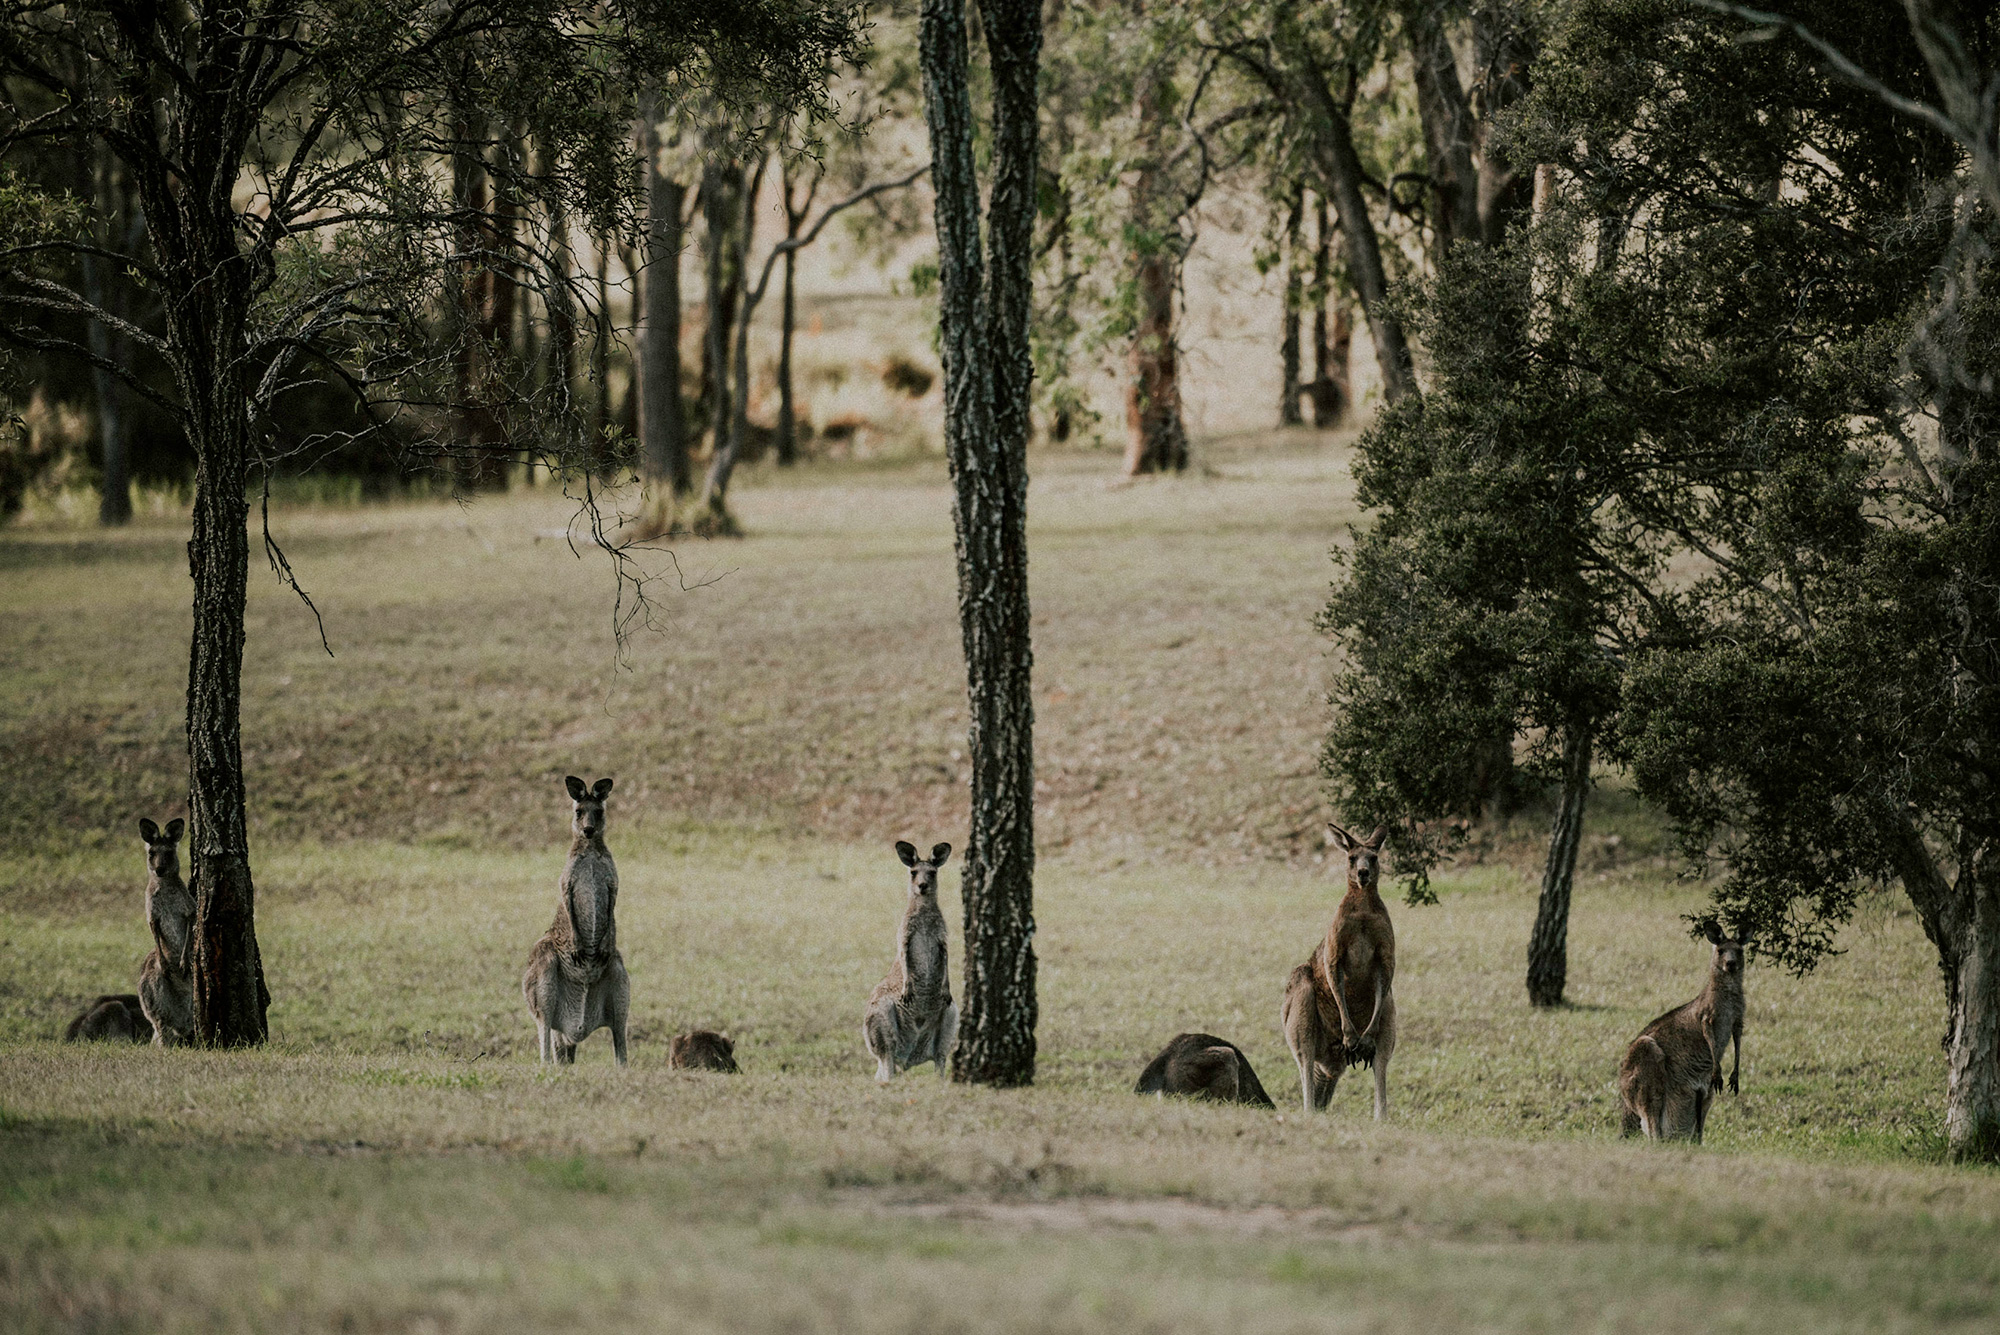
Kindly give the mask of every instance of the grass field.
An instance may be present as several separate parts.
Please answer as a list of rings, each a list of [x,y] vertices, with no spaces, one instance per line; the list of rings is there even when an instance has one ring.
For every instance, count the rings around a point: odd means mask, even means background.
[[[146,945],[135,817],[176,815],[187,621],[182,529],[161,518],[112,535],[52,525],[0,534],[0,1322],[16,1330],[533,1330],[563,1324],[683,1330],[1991,1330],[2000,1319],[2000,1174],[1938,1163],[1943,1070],[1935,957],[1896,898],[1871,898],[1832,961],[1803,982],[1752,965],[1742,1097],[1721,1102],[1701,1150],[1618,1142],[1611,1079],[1624,1041],[1699,985],[1706,955],[1679,923],[1701,890],[1673,879],[1659,829],[1614,788],[1595,807],[1572,929],[1570,1008],[1531,1014],[1519,978],[1534,892],[1530,817],[1487,858],[1444,875],[1439,906],[1397,909],[1403,1030],[1384,1127],[1352,1078],[1327,1117],[1304,1121],[1275,1021],[1283,976],[1323,931],[1339,889],[1326,864],[1316,775],[1327,649],[1310,628],[1353,508],[1342,449],[1298,440],[1209,449],[1206,475],[1116,488],[1103,456],[1038,458],[1031,504],[1039,751],[1041,1062],[1032,1090],[963,1090],[916,1072],[878,1090],[858,1038],[860,1003],[886,964],[904,881],[888,842],[964,840],[963,706],[945,479],[935,463],[752,474],[737,500],[749,540],[679,549],[690,592],[661,592],[663,623],[617,663],[603,556],[544,536],[569,516],[553,490],[476,503],[284,511],[276,528],[327,620],[329,660],[304,609],[266,576],[253,585],[244,713],[261,933],[273,992],[271,1048],[247,1054],[66,1047],[51,1040],[86,995],[130,985]],[[634,1064],[619,1073],[600,1034],[561,1075],[540,1074],[517,984],[528,947],[552,914],[570,773],[617,776],[609,835],[621,868],[620,939],[634,982]],[[1142,1100],[1127,1092],[1148,1055],[1181,1028],[1207,1028],[1241,1043],[1281,1106],[1279,1115]],[[694,1025],[732,1033],[744,1076],[669,1072],[665,1039]]]

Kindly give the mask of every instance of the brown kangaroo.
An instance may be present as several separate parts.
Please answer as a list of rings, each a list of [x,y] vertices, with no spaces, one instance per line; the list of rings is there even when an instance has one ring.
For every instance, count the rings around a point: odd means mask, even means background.
[[[186,826],[180,817],[169,821],[163,833],[151,819],[141,818],[137,823],[145,846],[148,875],[145,897],[147,922],[156,946],[143,963],[137,992],[143,1015],[151,1027],[153,1043],[161,1047],[193,1044],[195,1036],[191,951],[195,903],[180,874],[177,848]]]
[[[139,996],[134,993],[97,996],[66,1028],[62,1039],[66,1042],[91,1041],[126,1041],[144,1044],[153,1038],[153,1029],[143,1012]]]
[[[863,1033],[866,1050],[878,1061],[876,1081],[886,1084],[897,1072],[929,1060],[942,1075],[956,1039],[959,1013],[951,994],[947,963],[947,930],[937,899],[938,873],[952,850],[949,843],[936,844],[927,859],[920,859],[913,844],[900,840],[894,845],[899,858],[910,870],[909,895],[897,932],[896,954],[889,973],[871,992],[865,1009]]]
[[[1246,1056],[1232,1042],[1204,1033],[1183,1033],[1174,1037],[1144,1070],[1133,1091],[1139,1094],[1172,1095],[1270,1108],[1276,1107],[1262,1086]]]
[[[733,1042],[727,1036],[712,1031],[699,1030],[677,1035],[670,1042],[669,1066],[674,1069],[707,1070],[728,1073],[738,1073],[740,1069],[733,1056]]]
[[[1625,1136],[1642,1133],[1651,1140],[1690,1139],[1700,1144],[1713,1094],[1723,1088],[1721,1069],[1724,1050],[1733,1041],[1736,1055],[1727,1086],[1732,1095],[1739,1091],[1742,1028],[1745,1008],[1743,982],[1744,942],[1726,936],[1711,922],[1704,931],[1713,948],[1709,980],[1697,998],[1654,1019],[1629,1046],[1619,1068],[1619,1087]]]
[[[614,781],[605,777],[588,790],[581,779],[571,775],[564,781],[573,803],[572,844],[559,884],[559,905],[552,925],[533,947],[522,990],[537,1028],[542,1063],[573,1065],[577,1045],[598,1027],[610,1027],[617,1066],[626,1066],[629,981],[616,942],[615,907],[618,890],[617,868],[605,842],[605,802]]]
[[[1307,962],[1295,968],[1289,976],[1280,1019],[1285,1039],[1300,1068],[1304,1109],[1309,1114],[1328,1105],[1342,1073],[1348,1065],[1371,1065],[1374,1073],[1374,1119],[1380,1121],[1387,1117],[1386,1068],[1396,1046],[1397,1015],[1393,991],[1396,943],[1388,911],[1378,892],[1380,851],[1388,833],[1385,825],[1362,841],[1334,823],[1328,826],[1347,857],[1347,889],[1326,935]]]

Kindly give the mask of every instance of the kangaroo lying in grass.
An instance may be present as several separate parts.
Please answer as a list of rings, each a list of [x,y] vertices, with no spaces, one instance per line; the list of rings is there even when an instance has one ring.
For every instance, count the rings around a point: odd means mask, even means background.
[[[148,874],[145,898],[146,918],[156,947],[143,961],[137,994],[142,1014],[150,1026],[152,1041],[159,1046],[188,1045],[196,1040],[190,953],[196,905],[179,872],[178,844],[186,828],[181,818],[171,819],[163,832],[151,819],[141,818],[137,824],[144,843]]]
[[[1262,1086],[1246,1056],[1234,1044],[1206,1033],[1183,1033],[1173,1038],[1145,1069],[1134,1088],[1137,1094],[1172,1095],[1270,1108],[1276,1107]]]
[[[1347,889],[1327,933],[1307,963],[1297,966],[1289,976],[1280,1019],[1285,1039],[1300,1069],[1304,1110],[1309,1114],[1327,1106],[1347,1065],[1371,1065],[1374,1073],[1374,1119],[1380,1121],[1387,1117],[1386,1068],[1397,1041],[1397,1014],[1393,991],[1395,940],[1388,912],[1378,893],[1380,851],[1388,833],[1385,825],[1362,841],[1335,824],[1329,828],[1347,857]]]
[[[863,1033],[868,1053],[877,1060],[876,1081],[886,1084],[897,1071],[930,1060],[941,1075],[956,1039],[958,1012],[951,995],[947,964],[946,925],[937,901],[937,873],[952,851],[949,843],[936,844],[927,859],[919,860],[915,846],[900,840],[895,846],[899,858],[910,871],[908,903],[898,928],[895,960],[887,976],[872,990],[865,1011]]]
[[[733,1056],[733,1042],[728,1037],[712,1031],[699,1030],[677,1035],[671,1040],[669,1066],[674,1069],[707,1070],[728,1073],[738,1073],[740,1069]]]
[[[574,1064],[577,1044],[600,1027],[610,1027],[617,1065],[626,1066],[629,981],[616,943],[615,912],[618,884],[615,864],[605,842],[605,800],[614,782],[606,777],[587,790],[581,779],[571,775],[564,781],[573,803],[572,844],[559,884],[559,904],[553,924],[532,949],[522,989],[537,1027],[541,1061],[545,1064]]]
[[[1712,1096],[1723,1088],[1721,1069],[1724,1051],[1733,1040],[1736,1058],[1727,1084],[1730,1094],[1739,1091],[1742,1027],[1745,1007],[1743,984],[1744,945],[1740,939],[1725,937],[1712,922],[1705,933],[1713,948],[1709,978],[1702,992],[1693,1000],[1654,1019],[1629,1046],[1620,1065],[1619,1080],[1624,1136],[1642,1132],[1651,1140],[1690,1139],[1700,1144]]]
[[[115,994],[96,997],[66,1028],[62,1037],[65,1042],[92,1041],[126,1041],[143,1044],[153,1039],[153,1027],[145,1017],[138,994]]]

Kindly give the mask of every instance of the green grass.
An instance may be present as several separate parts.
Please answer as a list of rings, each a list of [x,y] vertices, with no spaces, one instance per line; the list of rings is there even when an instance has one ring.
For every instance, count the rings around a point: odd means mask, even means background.
[[[49,524],[0,537],[0,1228],[0,1321],[18,1330],[543,1329],[561,1323],[685,1330],[1992,1330],[2000,1312],[2000,1174],[1937,1162],[1943,1076],[1935,957],[1898,899],[1871,898],[1830,962],[1804,981],[1752,967],[1742,1096],[1720,1102],[1701,1150],[1618,1142],[1612,1075],[1631,1033],[1698,987],[1706,956],[1680,923],[1701,889],[1674,879],[1658,824],[1614,788],[1595,807],[1572,927],[1569,1009],[1531,1013],[1520,982],[1534,890],[1531,814],[1440,878],[1437,907],[1397,909],[1401,1033],[1386,1127],[1368,1121],[1364,1078],[1349,1077],[1328,1117],[1303,1120],[1275,1019],[1284,972],[1311,949],[1334,904],[1312,762],[1323,721],[1324,649],[1309,627],[1352,507],[1339,453],[1220,452],[1218,475],[1114,489],[1087,459],[1039,460],[1032,512],[1041,793],[1039,1076],[1032,1090],[965,1090],[916,1072],[878,1090],[858,1037],[860,1003],[885,966],[903,890],[890,839],[963,841],[963,705],[942,470],[930,463],[753,476],[739,502],[750,540],[680,549],[688,573],[722,578],[666,600],[667,627],[615,663],[605,570],[536,535],[565,517],[547,492],[477,503],[286,511],[280,533],[326,615],[338,657],[327,660],[302,609],[264,579],[253,596],[245,723],[260,920],[275,1042],[259,1053],[163,1052],[51,1041],[84,997],[130,984],[145,946],[135,816],[178,812],[177,724],[187,619],[180,533],[159,523],[108,536]],[[549,920],[564,845],[561,774],[617,775],[610,836],[621,867],[620,938],[634,982],[633,1066],[617,1072],[600,1033],[571,1072],[541,1074],[518,988],[528,946]],[[1135,1099],[1129,1085],[1166,1036],[1203,1027],[1241,1043],[1281,1106],[1278,1114]],[[734,1035],[742,1077],[668,1071],[666,1038],[698,1025]]]

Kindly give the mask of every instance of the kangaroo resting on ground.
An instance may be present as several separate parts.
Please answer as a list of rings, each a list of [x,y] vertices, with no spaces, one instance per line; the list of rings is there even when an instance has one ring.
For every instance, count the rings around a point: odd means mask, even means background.
[[[559,884],[559,905],[552,925],[533,947],[522,987],[537,1030],[542,1063],[574,1064],[576,1046],[599,1027],[610,1027],[617,1065],[626,1066],[629,981],[616,945],[615,910],[618,886],[616,866],[605,842],[605,800],[614,784],[605,777],[588,790],[581,779],[571,775],[564,780],[573,803],[572,844]]]
[[[1393,991],[1395,939],[1388,911],[1378,892],[1380,852],[1388,827],[1379,827],[1364,841],[1335,824],[1328,826],[1347,857],[1347,889],[1327,933],[1307,963],[1294,968],[1288,979],[1280,1018],[1285,1039],[1299,1066],[1305,1113],[1326,1108],[1343,1072],[1348,1065],[1371,1065],[1374,1076],[1373,1116],[1378,1122],[1387,1116],[1386,1067],[1396,1045],[1397,1015]]]
[[[896,1072],[930,1059],[941,1075],[955,1041],[959,1015],[952,998],[948,976],[946,925],[937,901],[937,873],[952,851],[950,843],[935,844],[928,859],[919,860],[914,845],[901,840],[894,845],[901,862],[910,869],[909,898],[898,929],[895,959],[887,976],[872,990],[865,1011],[863,1033],[866,1049],[877,1061],[876,1081],[886,1084]]]
[[[191,972],[191,948],[195,903],[180,874],[177,848],[186,826],[181,818],[170,820],[163,833],[149,818],[140,818],[138,825],[144,843],[148,874],[145,896],[146,918],[156,947],[142,964],[138,990],[139,1006],[151,1029],[152,1041],[159,1046],[188,1045],[196,1040]]]
[[[123,1040],[138,1043],[149,1042],[153,1036],[152,1026],[143,1013],[140,997],[136,994],[115,994],[97,996],[66,1028],[62,1039],[66,1042]]]
[[[1741,939],[1725,937],[1712,922],[1704,930],[1713,948],[1709,980],[1697,998],[1654,1019],[1629,1046],[1619,1068],[1619,1088],[1625,1136],[1641,1132],[1651,1140],[1690,1139],[1700,1144],[1712,1096],[1723,1088],[1721,1069],[1724,1050],[1733,1040],[1736,1058],[1727,1084],[1730,1094],[1738,1093],[1744,1008],[1743,972],[1744,944]]]
[[[1182,1033],[1173,1038],[1145,1069],[1133,1090],[1139,1094],[1172,1095],[1270,1108],[1276,1107],[1262,1086],[1246,1056],[1233,1043],[1206,1033]]]
[[[670,1043],[669,1066],[674,1069],[708,1070],[726,1073],[739,1073],[739,1068],[733,1056],[733,1042],[726,1036],[712,1031],[698,1030],[674,1036]]]

